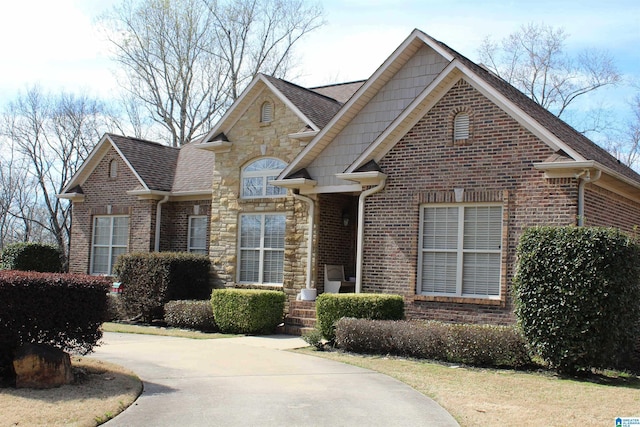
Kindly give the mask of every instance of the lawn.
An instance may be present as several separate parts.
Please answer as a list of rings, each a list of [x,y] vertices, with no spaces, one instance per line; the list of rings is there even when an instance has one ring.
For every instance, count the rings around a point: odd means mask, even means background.
[[[460,367],[431,362],[390,357],[356,355],[337,352],[326,352],[304,349],[304,353],[331,359],[384,373],[401,381],[433,399],[454,416],[461,426],[614,426],[616,417],[640,417],[640,377],[620,373],[608,372],[582,379],[560,377],[548,371],[530,372]]]
[[[495,425],[512,426],[613,426],[615,417],[640,417],[640,378],[615,372],[607,372],[584,379],[564,378],[547,371],[530,372],[460,367],[426,361],[378,356],[366,356],[335,351],[317,351],[310,347],[298,351],[312,356],[323,357],[377,371],[395,378],[432,398],[453,415],[462,427]],[[0,396],[0,427],[18,425],[59,425],[94,426],[114,416],[134,401],[140,390],[139,381],[135,375],[116,366],[90,359],[74,358],[73,364],[87,371],[87,378],[81,384],[50,390],[26,390],[2,389]],[[169,328],[162,328],[106,323],[102,329],[113,332],[142,333],[203,339],[222,337],[222,334],[206,334]]]

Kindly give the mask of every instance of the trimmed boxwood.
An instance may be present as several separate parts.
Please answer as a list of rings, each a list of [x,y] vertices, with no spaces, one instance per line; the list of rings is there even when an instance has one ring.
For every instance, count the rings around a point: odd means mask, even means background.
[[[114,267],[115,274],[122,287],[122,292],[120,296],[123,307],[130,316],[140,315],[143,321],[148,323],[156,319],[162,319],[164,304],[172,300],[208,300],[212,291],[209,280],[210,262],[209,256],[187,253],[155,252],[153,253],[134,253],[124,254],[119,257]]]
[[[177,300],[166,303],[164,307],[164,320],[168,326],[179,328],[193,329],[205,332],[214,332],[218,330],[213,316],[212,306],[209,300]]]
[[[335,324],[340,318],[345,317],[373,319],[380,320],[399,320],[404,318],[404,302],[402,296],[389,294],[369,294],[365,293],[357,294],[336,294],[324,293],[317,298],[316,303],[317,326],[327,340],[332,341],[335,337]]]
[[[61,254],[58,247],[48,244],[29,242],[21,242],[7,245],[2,251],[0,265],[0,269],[7,270],[33,271],[40,272],[50,272],[54,273],[62,271]]]
[[[397,321],[342,318],[336,323],[336,346],[347,351],[359,353],[390,355],[428,359],[474,366],[516,368],[525,366],[531,363],[525,339],[516,327],[487,325],[451,324],[433,321]]]
[[[631,353],[638,331],[640,316],[640,252],[637,244],[627,236],[615,229],[586,227],[537,227],[525,230],[519,242],[517,271],[514,281],[517,317],[526,338],[536,350],[547,362],[560,371],[572,372],[594,368],[611,368],[619,366],[623,362],[622,357]]]
[[[222,333],[267,334],[275,332],[277,326],[283,322],[284,314],[285,295],[282,291],[243,289],[215,289],[211,295],[211,304],[215,322]]]

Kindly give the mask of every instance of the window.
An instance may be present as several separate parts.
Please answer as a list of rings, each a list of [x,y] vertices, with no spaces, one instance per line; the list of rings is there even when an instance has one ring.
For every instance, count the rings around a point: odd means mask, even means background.
[[[238,278],[239,282],[279,284],[283,283],[283,274],[285,223],[285,215],[279,214],[245,214],[240,217],[240,242],[239,271]]]
[[[272,180],[276,179],[280,172],[285,168],[286,164],[278,159],[264,158],[255,161],[246,166],[242,172],[242,198],[276,197],[286,195],[286,188],[276,187],[270,184]]]
[[[273,108],[271,103],[269,102],[264,102],[261,107],[261,120],[259,120],[263,123],[270,123],[273,119]]]
[[[188,235],[188,252],[203,254],[208,254],[206,245],[207,233],[207,224],[208,216],[190,216],[188,222],[189,222]]]
[[[117,177],[118,169],[118,165],[117,160],[113,159],[115,160],[111,160],[109,164],[109,177],[111,178],[115,178]]]
[[[434,206],[422,206],[420,224],[420,244],[418,272],[418,294],[435,295],[471,297],[496,298],[500,296],[502,224],[502,207],[494,205],[453,205]]]
[[[128,246],[129,224],[129,220],[128,216],[95,216],[93,224],[92,256],[90,274],[96,274],[111,275],[113,272],[113,266],[118,256],[127,252]]]
[[[470,117],[468,113],[464,112],[460,112],[455,116],[454,121],[454,142],[465,140],[469,139],[470,131]]]

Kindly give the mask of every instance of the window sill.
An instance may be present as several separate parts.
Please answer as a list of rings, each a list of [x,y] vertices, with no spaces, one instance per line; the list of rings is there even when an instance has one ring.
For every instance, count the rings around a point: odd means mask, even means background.
[[[467,304],[481,305],[490,306],[499,306],[503,307],[506,305],[503,298],[498,299],[480,298],[476,298],[453,296],[452,297],[446,296],[415,295],[412,299],[415,301],[438,302],[446,303]]]

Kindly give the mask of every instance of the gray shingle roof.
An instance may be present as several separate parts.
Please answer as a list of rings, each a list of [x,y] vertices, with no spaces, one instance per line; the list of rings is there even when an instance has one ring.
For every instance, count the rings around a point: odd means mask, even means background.
[[[272,84],[309,119],[317,126],[321,129],[325,126],[338,111],[343,104],[332,98],[294,84],[286,81],[265,75],[264,77]]]
[[[334,99],[343,104],[347,102],[353,95],[367,80],[361,80],[359,81],[350,82],[314,87],[310,88],[310,90],[329,97]]]
[[[110,139],[118,148],[150,190],[163,191],[171,191],[173,183],[180,150],[177,148],[171,147],[154,142],[135,138],[122,136],[113,134],[109,134]]]
[[[213,179],[213,173],[215,162],[215,154],[210,151],[200,149],[197,147],[200,141],[194,141],[181,147],[176,167],[172,190],[174,192],[204,191],[211,190]]]

